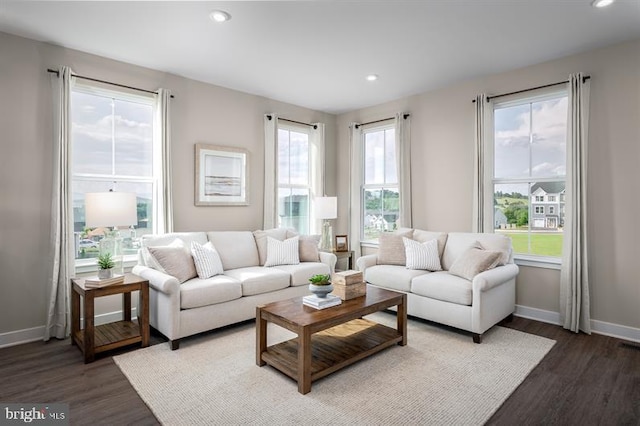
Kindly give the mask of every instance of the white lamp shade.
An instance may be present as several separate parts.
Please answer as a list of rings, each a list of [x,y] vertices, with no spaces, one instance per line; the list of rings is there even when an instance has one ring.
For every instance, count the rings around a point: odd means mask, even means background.
[[[85,214],[86,226],[90,228],[103,227],[129,226],[137,224],[136,193],[114,192],[102,192],[98,193],[85,193]]]
[[[337,218],[337,197],[315,197],[315,215],[317,219],[333,219]]]

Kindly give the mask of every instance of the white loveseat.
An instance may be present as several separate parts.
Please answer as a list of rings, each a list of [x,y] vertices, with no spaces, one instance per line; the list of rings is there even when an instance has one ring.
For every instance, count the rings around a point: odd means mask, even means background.
[[[257,305],[308,294],[308,278],[316,274],[329,274],[334,272],[336,257],[333,253],[318,252],[318,261],[303,261],[299,263],[265,267],[267,235],[281,241],[291,236],[291,232],[283,229],[265,231],[254,231],[187,232],[158,235],[146,235],[142,237],[138,261],[132,272],[148,280],[150,285],[150,324],[167,337],[173,350],[179,348],[179,339],[255,317]],[[168,274],[150,258],[149,247],[167,247],[178,244],[188,250],[193,240],[201,245],[211,242],[218,253],[224,272],[204,280],[196,276],[181,283],[176,277]]]
[[[400,264],[385,264],[384,259],[378,259],[382,245],[378,253],[360,257],[356,263],[358,269],[363,272],[365,280],[371,285],[408,293],[408,314],[414,316],[471,332],[475,343],[480,343],[482,334],[494,325],[513,314],[515,310],[515,280],[520,268],[514,264],[510,239],[504,235],[484,233],[444,233],[415,230],[409,233],[411,239],[423,243],[434,239],[438,242],[437,246],[442,270],[434,272],[412,269]],[[491,269],[482,271],[473,276],[469,275],[467,279],[449,272],[453,265],[460,259],[456,267],[457,273],[460,265],[465,263],[463,258],[476,243],[488,251],[501,252],[497,266],[492,265]]]

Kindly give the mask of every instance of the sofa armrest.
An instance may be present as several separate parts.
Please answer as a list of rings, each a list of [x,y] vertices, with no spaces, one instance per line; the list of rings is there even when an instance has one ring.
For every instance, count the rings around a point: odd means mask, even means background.
[[[157,270],[141,265],[136,265],[131,272],[149,281],[149,286],[158,291],[169,295],[179,293],[179,281],[174,277]]]
[[[498,286],[515,278],[519,272],[519,267],[514,264],[507,264],[480,273],[473,278],[472,285],[473,291],[486,291]]]
[[[356,269],[362,272],[366,272],[364,271],[369,267],[375,266],[377,263],[377,255],[376,254],[372,254],[368,255],[362,256],[356,260]]]
[[[320,251],[319,253],[320,261],[328,265],[330,269],[330,274],[333,274],[335,271],[335,266],[337,261],[337,257],[335,254],[328,252]]]

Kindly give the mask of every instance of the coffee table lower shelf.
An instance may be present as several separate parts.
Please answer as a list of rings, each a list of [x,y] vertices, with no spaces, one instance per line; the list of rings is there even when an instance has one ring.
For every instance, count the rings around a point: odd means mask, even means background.
[[[395,329],[364,319],[356,319],[348,322],[311,335],[311,349],[312,353],[311,368],[311,381],[314,381],[384,349],[402,342],[403,336]],[[269,347],[261,356],[263,361],[295,380],[298,380],[298,337]]]

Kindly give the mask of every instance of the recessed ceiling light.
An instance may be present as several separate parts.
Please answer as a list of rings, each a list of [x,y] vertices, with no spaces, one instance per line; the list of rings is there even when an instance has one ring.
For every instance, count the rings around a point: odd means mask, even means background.
[[[595,0],[592,2],[592,6],[598,8],[602,8],[608,6],[614,2],[616,0]]]
[[[231,15],[228,13],[224,11],[219,10],[215,10],[210,13],[209,17],[215,22],[223,22],[227,21],[231,19]]]
[[[369,74],[371,75],[367,75],[366,78],[367,81],[374,81],[378,79],[378,75],[376,74]]]

